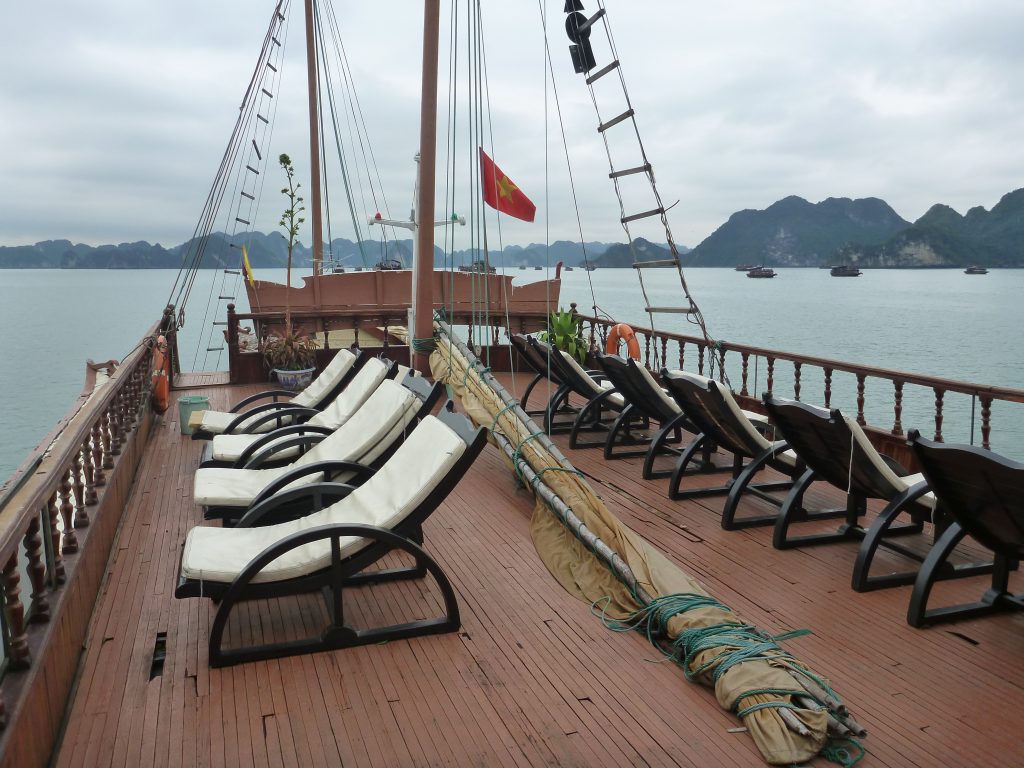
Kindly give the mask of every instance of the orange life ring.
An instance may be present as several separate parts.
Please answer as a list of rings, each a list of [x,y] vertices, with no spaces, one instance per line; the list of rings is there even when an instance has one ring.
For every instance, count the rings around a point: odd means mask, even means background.
[[[625,342],[629,356],[635,360],[640,360],[641,355],[639,343],[632,328],[628,324],[620,323],[611,328],[606,343],[606,352],[609,354],[618,354],[620,342]]]
[[[170,376],[169,365],[169,358],[167,354],[167,343],[164,335],[159,335],[153,349],[152,393],[151,400],[154,411],[161,414],[167,411],[169,404],[169,380]]]

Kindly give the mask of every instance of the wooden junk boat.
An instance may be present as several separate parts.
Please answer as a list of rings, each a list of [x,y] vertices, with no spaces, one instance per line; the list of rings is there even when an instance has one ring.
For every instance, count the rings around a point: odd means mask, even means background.
[[[192,528],[210,524],[193,500],[193,480],[204,446],[182,434],[183,398],[203,395],[218,410],[266,388],[259,354],[238,344],[240,321],[271,329],[282,321],[269,291],[264,309],[227,313],[228,371],[184,372],[177,346],[177,308],[169,305],[123,361],[89,366],[82,396],[0,491],[3,663],[0,681],[0,766],[331,765],[624,765],[750,766],[826,760],[857,766],[1019,765],[1019,711],[1024,702],[1024,614],[1008,612],[920,630],[905,621],[911,588],[905,574],[941,532],[921,517],[875,553],[867,592],[848,588],[863,552],[860,512],[877,522],[882,502],[852,500],[844,489],[817,482],[805,495],[809,506],[838,508],[839,520],[800,523],[800,530],[830,542],[793,541],[793,551],[777,551],[765,522],[786,494],[765,489],[729,500],[739,515],[729,531],[722,527],[722,481],[735,466],[722,447],[687,454],[701,471],[685,474],[683,492],[667,500],[673,467],[700,426],[676,416],[663,396],[644,402],[641,392],[664,365],[706,375],[708,392],[727,390],[754,420],[766,412],[760,389],[829,406],[840,400],[873,446],[911,465],[902,419],[904,402],[923,393],[930,403],[929,432],[940,440],[945,418],[976,404],[983,448],[998,440],[1002,409],[1024,402],[1024,392],[875,368],[637,326],[640,360],[621,360],[619,390],[597,386],[595,420],[582,425],[592,440],[623,428],[611,395],[629,396],[663,420],[657,436],[644,418],[628,423],[611,459],[583,447],[579,430],[569,431],[589,386],[583,367],[530,356],[531,342],[515,353],[501,338],[536,326],[535,308],[486,315],[456,312],[434,326],[427,278],[413,325],[402,339],[387,330],[407,320],[401,300],[388,304],[388,275],[367,274],[383,304],[347,306],[324,303],[331,282],[345,273],[306,285],[312,303],[291,308],[307,329],[346,329],[355,347],[425,368],[424,335],[436,343],[432,366],[492,440],[405,547],[426,557],[446,579],[412,578],[373,583],[387,574],[372,570],[327,605],[314,593],[294,600],[256,592],[224,624],[210,599],[175,599],[184,540]],[[362,626],[417,626],[451,600],[458,606],[451,632],[213,668],[210,642],[216,629],[228,644],[293,643],[327,620]],[[574,2],[568,24],[574,65],[591,78],[599,75],[586,30],[608,21],[603,8],[588,18]],[[720,688],[765,653],[785,670],[782,686]],[[162,416],[150,406],[157,335],[166,335],[171,403]],[[623,331],[608,318],[576,315],[592,351]],[[937,584],[943,603],[976,599],[988,575]],[[681,631],[674,618],[692,610],[708,612],[710,624]],[[431,221],[433,181],[424,174],[419,210]],[[316,362],[321,370],[339,353],[327,332]],[[593,598],[578,600],[583,572],[593,575]],[[891,423],[868,425],[867,414],[889,410]],[[991,553],[977,542],[959,554],[972,559]],[[479,358],[458,339],[467,325],[475,341]],[[402,554],[389,554],[382,568],[407,566]],[[744,620],[724,624],[724,603]],[[651,663],[662,651],[684,665]],[[777,750],[765,748],[766,733],[779,735]],[[715,683],[716,690],[689,682],[687,675]],[[644,458],[651,440],[667,450]],[[664,574],[666,595],[649,594]],[[647,606],[633,617],[622,611],[630,604]],[[768,482],[786,480],[777,470],[767,469]],[[689,293],[684,311],[700,318]],[[427,2],[428,30],[438,6]],[[329,636],[345,645],[347,629]],[[1019,587],[1020,573],[1001,569]]]

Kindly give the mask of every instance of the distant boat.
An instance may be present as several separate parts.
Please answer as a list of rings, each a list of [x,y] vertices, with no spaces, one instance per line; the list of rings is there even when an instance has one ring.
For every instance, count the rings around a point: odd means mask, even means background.
[[[756,265],[746,264],[742,264],[735,267],[735,271],[742,272],[748,272],[758,267]]]
[[[859,268],[843,264],[831,267],[830,275],[834,277],[854,277],[861,276],[862,272]]]
[[[988,269],[984,267],[973,265],[967,267],[964,271],[965,274],[974,275],[983,275],[988,273]]]
[[[565,269],[565,271],[573,271],[574,269],[574,267],[570,266],[566,266]]]
[[[538,265],[534,267],[534,270],[539,271],[540,271],[544,268],[543,267]]]
[[[520,265],[519,268],[521,270],[526,270],[527,267],[524,265]]]
[[[482,274],[492,274],[496,273],[496,268],[487,264],[486,260],[475,260],[469,265],[462,265],[458,267],[458,271]]]
[[[747,277],[752,278],[774,278],[777,274],[773,269],[761,266],[751,268],[747,272]]]
[[[383,259],[375,265],[375,270],[385,270],[389,271],[396,270],[400,270],[404,269],[403,264],[398,259]]]
[[[596,266],[592,266],[588,265],[589,266],[585,266],[585,270],[589,272],[595,271],[597,268]]]

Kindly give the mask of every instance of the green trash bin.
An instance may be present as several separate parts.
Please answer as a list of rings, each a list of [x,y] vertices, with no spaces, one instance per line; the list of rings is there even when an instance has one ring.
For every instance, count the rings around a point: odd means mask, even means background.
[[[209,406],[209,399],[207,396],[195,395],[181,396],[178,401],[179,411],[180,430],[182,435],[191,435],[192,431],[189,426],[189,419],[194,412],[207,410]]]

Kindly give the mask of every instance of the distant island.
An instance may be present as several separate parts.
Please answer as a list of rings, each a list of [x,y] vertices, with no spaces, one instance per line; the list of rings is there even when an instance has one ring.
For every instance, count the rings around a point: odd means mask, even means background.
[[[864,268],[984,267],[1024,267],[1024,188],[1006,194],[990,212],[979,206],[961,215],[947,205],[936,204],[916,222],[905,221],[884,201],[877,198],[830,198],[815,204],[795,196],[786,197],[763,210],[739,210],[694,249],[678,246],[685,267],[734,267],[743,263],[779,267],[819,267],[842,263]],[[192,240],[170,248],[144,241],[114,245],[93,246],[52,239],[29,246],[0,246],[0,268],[99,269],[176,269],[196,245]],[[667,259],[669,247],[637,238],[631,247],[623,243],[557,241],[549,245],[507,246],[500,252],[490,252],[490,264],[508,267],[534,267],[563,262],[566,266],[631,267],[635,250],[640,261]],[[216,232],[207,239],[201,268],[239,268],[241,243],[245,242],[253,268],[280,268],[286,265],[287,241],[280,233],[249,232],[232,236]],[[412,240],[367,241],[357,242],[339,238],[324,246],[327,260],[338,267],[373,267],[378,261],[395,259],[408,266],[412,258]],[[483,255],[470,249],[447,254],[435,247],[435,267],[469,264]],[[312,264],[312,250],[300,243],[295,247],[295,266],[309,269]]]

